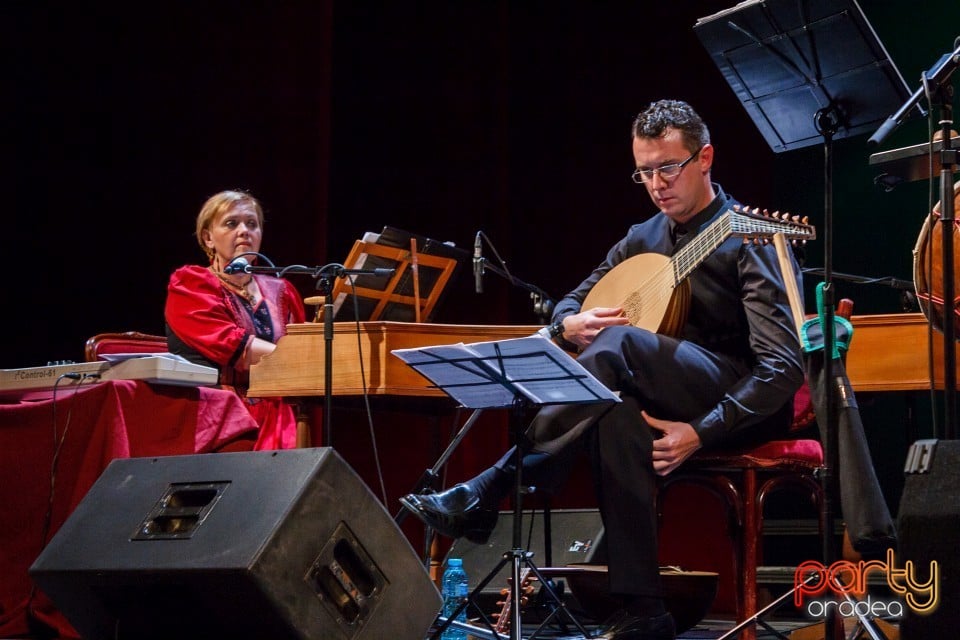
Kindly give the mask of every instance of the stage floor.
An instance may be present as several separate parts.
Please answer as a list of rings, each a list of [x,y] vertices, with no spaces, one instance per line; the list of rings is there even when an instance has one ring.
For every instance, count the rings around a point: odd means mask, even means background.
[[[781,640],[785,637],[791,640],[823,640],[822,628],[808,620],[795,620],[772,617],[764,620],[773,630],[769,630],[759,625],[756,630],[756,640]],[[712,619],[708,618],[677,636],[677,640],[717,640],[732,630],[735,625],[734,621],[727,619]],[[540,631],[535,637],[547,640],[583,640],[583,636],[569,631],[563,631],[555,627],[549,627]],[[853,634],[857,622],[852,619],[844,619],[845,637],[870,638],[869,634],[861,629],[859,634]],[[898,640],[899,636],[894,625],[888,625],[881,622],[884,626],[879,629],[881,640]],[[537,630],[537,626],[525,624],[521,638],[530,639]],[[589,624],[584,627],[590,632],[595,631],[595,625]],[[423,640],[428,640],[432,637],[433,629],[430,629]],[[479,639],[490,636],[478,635],[471,637]]]

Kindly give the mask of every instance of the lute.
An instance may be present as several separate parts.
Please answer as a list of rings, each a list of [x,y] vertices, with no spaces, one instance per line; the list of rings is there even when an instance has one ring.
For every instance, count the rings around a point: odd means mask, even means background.
[[[512,606],[515,598],[514,593],[516,590],[512,582],[512,578],[508,578],[508,587],[500,592],[505,598],[503,600],[496,603],[501,606],[499,613],[493,614],[497,621],[493,629],[498,633],[506,633],[510,631],[511,623]],[[530,569],[527,567],[522,567],[520,574],[520,581],[521,585],[518,591],[521,596],[516,601],[516,606],[521,607],[525,606],[530,595],[534,591],[534,587],[530,583]]]
[[[815,228],[808,224],[806,218],[745,208],[738,206],[725,212],[672,256],[650,253],[639,254],[623,261],[606,273],[589,292],[580,308],[585,310],[596,307],[621,307],[632,325],[667,335],[677,335],[686,320],[690,297],[688,276],[730,237],[743,237],[745,242],[767,242],[776,234],[782,234],[788,240],[805,242],[816,238]]]

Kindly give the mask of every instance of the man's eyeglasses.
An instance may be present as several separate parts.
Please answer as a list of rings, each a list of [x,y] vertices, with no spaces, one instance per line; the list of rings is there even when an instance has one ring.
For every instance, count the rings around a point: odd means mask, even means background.
[[[679,176],[685,166],[688,164],[702,151],[703,147],[701,147],[686,159],[679,163],[673,163],[664,165],[657,168],[649,169],[638,169],[632,174],[632,178],[635,183],[640,184],[648,183],[652,181],[656,173],[663,179],[669,181]]]

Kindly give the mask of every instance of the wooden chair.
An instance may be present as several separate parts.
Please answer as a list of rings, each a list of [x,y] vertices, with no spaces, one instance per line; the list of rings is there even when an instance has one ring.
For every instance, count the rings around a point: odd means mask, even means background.
[[[758,610],[757,572],[763,561],[762,540],[766,499],[771,494],[787,487],[803,495],[820,511],[823,493],[817,477],[818,470],[823,467],[823,450],[818,440],[801,439],[773,441],[751,449],[709,452],[695,455],[682,466],[664,479],[657,496],[658,510],[671,488],[691,483],[705,488],[723,500],[730,515],[730,528],[734,550],[734,580],[736,595],[736,618],[739,623],[755,615]],[[754,628],[746,628],[740,638],[755,638]],[[821,536],[827,530],[822,518],[817,518]]]
[[[691,483],[705,488],[724,501],[729,512],[735,553],[736,616],[739,624],[758,612],[757,570],[762,564],[762,537],[764,526],[764,509],[768,496],[782,489],[789,489],[807,498],[817,511],[820,536],[829,534],[828,523],[824,522],[821,507],[824,496],[818,476],[824,464],[823,450],[819,440],[809,439],[771,441],[757,447],[718,451],[698,452],[661,482],[657,498],[658,512],[662,514],[662,502],[672,487]],[[812,425],[815,418],[809,388],[805,382],[795,398],[792,431],[799,432]],[[839,303],[836,315],[849,319],[852,313],[853,302],[847,298]],[[755,639],[755,628],[750,626],[741,633],[740,638],[746,640]]]
[[[148,334],[134,331],[126,332],[102,333],[90,337],[85,344],[85,360],[89,362],[100,360],[100,355],[123,353],[160,353],[168,351],[167,338],[163,336]]]

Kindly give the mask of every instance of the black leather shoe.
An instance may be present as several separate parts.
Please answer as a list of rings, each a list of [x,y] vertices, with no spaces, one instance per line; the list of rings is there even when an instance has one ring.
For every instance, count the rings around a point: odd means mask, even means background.
[[[636,617],[623,610],[619,610],[604,622],[598,630],[598,634],[594,638],[600,640],[674,640],[676,635],[674,619],[670,613],[666,613],[653,617]]]
[[[468,483],[461,483],[443,492],[431,494],[409,494],[399,499],[401,504],[427,525],[443,535],[454,538],[464,537],[477,544],[486,543],[495,526],[498,515],[497,510],[483,506],[480,493]]]

